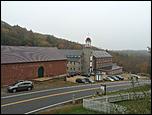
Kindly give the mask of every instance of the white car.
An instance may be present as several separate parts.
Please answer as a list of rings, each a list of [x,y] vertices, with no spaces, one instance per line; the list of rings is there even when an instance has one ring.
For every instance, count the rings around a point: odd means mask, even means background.
[[[141,77],[135,74],[131,74],[132,77],[137,77],[139,79]]]
[[[116,81],[110,77],[106,77],[106,80],[109,81]]]

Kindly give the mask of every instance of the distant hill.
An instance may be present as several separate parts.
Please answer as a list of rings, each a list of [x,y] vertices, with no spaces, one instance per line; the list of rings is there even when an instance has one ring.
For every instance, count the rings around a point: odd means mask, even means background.
[[[122,66],[124,71],[135,73],[147,73],[151,74],[151,56],[149,52],[145,50],[123,50],[119,51],[108,51],[113,57],[113,62],[115,62],[119,65]]]
[[[148,51],[146,50],[119,50],[117,51],[113,51],[118,53],[119,53],[119,54],[131,56],[134,55],[139,56],[143,55],[141,56],[149,56],[150,55]]]
[[[34,46],[51,47],[56,47],[60,49],[82,49],[83,47],[83,45],[78,43],[67,40],[60,38],[58,38],[53,35],[46,35],[38,33],[32,32],[32,30],[29,31],[25,28],[23,28],[17,25],[12,26],[3,21],[1,21],[1,45],[5,45],[18,46]],[[97,49],[99,48],[93,47],[93,49]]]

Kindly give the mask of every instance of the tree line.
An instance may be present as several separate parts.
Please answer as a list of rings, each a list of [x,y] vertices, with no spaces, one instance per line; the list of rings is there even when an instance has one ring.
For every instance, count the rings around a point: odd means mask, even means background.
[[[109,52],[113,57],[113,62],[115,62],[119,65],[122,66],[124,71],[134,73],[147,73],[151,75],[151,55],[146,52],[148,51],[143,51],[143,52],[142,54],[140,50],[140,53],[137,53],[137,51],[133,51],[129,52],[129,50],[126,54],[126,51],[116,52],[118,51],[109,51]]]

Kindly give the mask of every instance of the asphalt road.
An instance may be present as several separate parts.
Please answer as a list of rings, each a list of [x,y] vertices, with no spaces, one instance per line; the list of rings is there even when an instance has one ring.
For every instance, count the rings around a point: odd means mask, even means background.
[[[83,98],[92,95],[96,92],[97,89],[98,91],[101,85],[99,84],[86,84],[84,85],[74,86],[57,88],[38,91],[15,94],[3,97],[1,97],[1,114],[27,114],[36,112],[44,109],[58,105],[64,103],[71,101],[72,101],[73,97],[76,99]],[[117,82],[109,82],[105,83],[107,88],[107,92],[112,91],[119,90],[131,87],[131,83],[128,81],[121,81]],[[151,81],[149,80],[143,80],[139,81],[140,84],[151,83]]]

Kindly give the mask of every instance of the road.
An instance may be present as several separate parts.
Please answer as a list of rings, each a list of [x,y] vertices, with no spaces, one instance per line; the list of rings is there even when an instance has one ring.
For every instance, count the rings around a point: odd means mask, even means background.
[[[72,101],[72,98],[78,99],[82,98],[87,97],[94,94],[96,90],[100,88],[101,84],[88,84],[76,86],[64,87],[59,88],[36,91],[16,94],[3,97],[1,97],[1,113],[4,114],[27,114],[34,113],[41,110],[61,104]],[[107,92],[112,91],[118,90],[131,87],[131,83],[128,81],[120,81],[116,82],[110,82],[104,83],[107,87]],[[139,82],[141,85],[146,83],[150,83],[151,85],[151,81],[149,80],[140,80]]]

